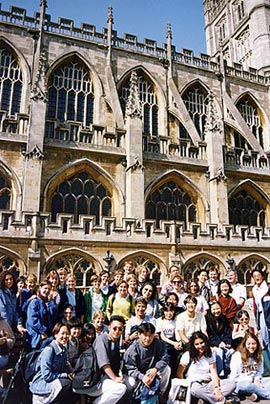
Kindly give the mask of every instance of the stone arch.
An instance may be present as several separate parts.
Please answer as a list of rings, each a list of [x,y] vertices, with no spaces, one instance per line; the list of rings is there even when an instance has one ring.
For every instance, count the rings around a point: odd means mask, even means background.
[[[244,101],[249,101],[252,106],[257,109],[257,115],[261,122],[261,134],[260,132],[260,128],[257,128],[257,131],[252,125],[248,123],[244,117],[243,117],[245,121],[249,127],[251,131],[258,141],[263,148],[266,143],[266,139],[269,145],[269,136],[267,137],[266,133],[268,132],[269,128],[269,120],[263,108],[260,104],[260,103],[254,95],[249,91],[245,91],[245,92],[239,95],[235,101],[235,104],[237,108],[241,101],[246,102]]]
[[[25,261],[23,257],[19,254],[15,252],[10,249],[3,246],[0,246],[0,273],[4,270],[8,269],[11,270],[11,269],[15,270],[15,271],[18,276],[21,275],[27,275],[27,266]]]
[[[167,123],[167,119],[166,108],[167,108],[166,97],[161,84],[151,73],[145,66],[141,65],[137,65],[125,71],[122,75],[117,84],[118,94],[124,84],[133,71],[139,73],[148,79],[154,86],[157,98],[158,106],[159,107],[158,112],[158,121],[159,133],[164,133],[166,128]]]
[[[46,276],[52,269],[56,269],[65,268],[67,272],[75,275],[77,280],[77,287],[85,290],[86,288],[90,286],[90,278],[93,273],[100,273],[102,270],[102,266],[100,262],[94,257],[90,254],[84,250],[77,248],[69,248],[57,252],[53,254],[47,258],[43,268],[43,275]]]
[[[28,112],[28,104],[27,100],[29,99],[30,93],[30,88],[29,84],[31,81],[31,74],[30,67],[25,57],[21,51],[10,41],[5,37],[3,37],[0,33],[0,45],[2,44],[1,43],[15,55],[21,68],[22,78],[23,84],[22,88],[21,103],[21,111],[19,112],[27,114]]]
[[[118,267],[121,268],[125,261],[132,261],[134,264],[135,270],[137,266],[142,265],[146,266],[150,269],[157,268],[155,282],[162,285],[167,279],[167,266],[163,260],[157,255],[144,250],[138,250],[128,254],[121,258],[121,259],[118,263]]]
[[[252,253],[241,259],[237,265],[237,267],[238,281],[243,284],[247,286],[249,292],[253,285],[251,273],[251,271],[257,268],[261,269],[265,267],[267,271],[268,275],[268,280],[269,278],[270,266],[270,260],[267,258],[258,254],[256,254]]]
[[[94,94],[94,108],[93,121],[98,123],[102,121],[102,116],[104,116],[103,104],[102,103],[102,98],[104,95],[104,91],[102,83],[100,77],[91,63],[89,63],[89,59],[85,56],[83,56],[80,52],[76,51],[65,53],[58,57],[51,65],[46,72],[46,82],[48,86],[50,78],[56,69],[73,58],[77,58],[79,62],[83,64],[87,68],[90,73],[93,80]]]
[[[157,189],[169,181],[173,181],[174,182],[185,189],[189,194],[194,202],[196,206],[196,222],[205,223],[208,221],[207,214],[209,206],[206,198],[203,194],[201,190],[187,177],[182,173],[176,170],[171,170],[155,178],[147,187],[145,191],[145,207],[147,202],[148,197]]]
[[[10,181],[11,187],[11,189],[10,210],[16,211],[15,212],[16,217],[18,216],[21,209],[22,197],[22,186],[20,181],[17,175],[12,168],[7,166],[4,162],[0,160],[0,173],[3,173],[4,177],[5,177]]]
[[[260,186],[250,179],[246,179],[229,190],[228,196],[229,200],[229,213],[234,208],[230,205],[230,201],[232,201],[232,198],[243,191],[246,191],[253,198],[254,198],[261,207],[260,217],[257,218],[257,223],[255,226],[269,226],[270,220],[270,198],[266,193]],[[230,221],[232,221],[232,216],[230,216]],[[258,223],[259,218],[260,223]]]
[[[52,195],[54,191],[58,184],[72,176],[84,170],[88,172],[94,178],[100,181],[103,186],[109,191],[111,195],[112,207],[112,215],[119,219],[124,216],[124,197],[123,192],[111,176],[100,166],[94,162],[86,158],[83,158],[70,163],[66,165],[57,171],[50,179],[47,183],[44,189],[44,211],[50,211],[50,204]]]
[[[197,273],[198,275],[199,270],[203,269],[207,270],[212,266],[216,266],[219,270],[221,277],[224,277],[226,273],[226,265],[220,259],[213,255],[209,253],[199,253],[195,254],[191,257],[187,259],[187,261],[183,264],[182,269],[182,273],[184,277],[185,280],[188,280],[192,278],[197,278]]]

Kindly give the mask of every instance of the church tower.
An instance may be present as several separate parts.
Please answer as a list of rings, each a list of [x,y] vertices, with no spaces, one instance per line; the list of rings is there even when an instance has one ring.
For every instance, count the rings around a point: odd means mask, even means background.
[[[261,73],[270,73],[270,0],[204,0],[205,27],[207,48],[207,53],[213,57],[218,56],[220,46],[223,46],[224,56],[230,66],[234,62],[242,64],[244,69],[255,68]]]

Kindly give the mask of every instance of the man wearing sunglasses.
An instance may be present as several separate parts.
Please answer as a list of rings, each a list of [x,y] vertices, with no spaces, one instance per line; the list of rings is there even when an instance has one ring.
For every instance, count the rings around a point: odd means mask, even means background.
[[[89,391],[87,394],[92,397],[96,397],[94,404],[116,404],[126,392],[125,380],[121,373],[120,338],[124,329],[125,320],[121,316],[116,315],[111,316],[108,331],[97,336],[97,337],[94,343],[94,347],[96,352],[98,364],[102,374],[100,384],[93,391]]]

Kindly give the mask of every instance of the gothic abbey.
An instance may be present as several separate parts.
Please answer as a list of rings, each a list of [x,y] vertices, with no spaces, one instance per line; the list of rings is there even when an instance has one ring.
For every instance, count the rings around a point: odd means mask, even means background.
[[[173,44],[171,26],[167,26],[167,41],[161,48],[154,40],[145,39],[141,44],[134,35],[126,34],[121,39],[114,28],[112,8],[108,13],[107,27],[101,32],[87,22],[76,28],[72,20],[61,18],[55,23],[46,12],[47,0],[41,0],[40,11],[29,17],[24,9],[12,7],[7,11],[0,9],[0,264],[2,268],[16,267],[19,273],[35,272],[40,280],[50,269],[65,266],[76,273],[79,287],[85,287],[93,270],[99,271],[105,266],[115,268],[127,260],[158,269],[162,280],[166,277],[168,266],[179,263],[186,278],[199,269],[215,265],[224,273],[229,253],[238,267],[240,281],[250,285],[250,270],[256,266],[270,268],[270,106],[269,95],[270,51],[270,0],[204,0],[207,54],[196,56],[188,49],[177,50]]]

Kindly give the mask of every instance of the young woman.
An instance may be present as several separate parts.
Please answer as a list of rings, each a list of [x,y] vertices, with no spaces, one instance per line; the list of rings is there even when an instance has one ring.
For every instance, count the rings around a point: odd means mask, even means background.
[[[9,271],[3,271],[0,276],[0,309],[1,317],[12,327],[13,331],[17,331],[17,328],[19,319],[17,311],[17,296],[16,298],[17,288],[16,279],[13,273]]]
[[[115,315],[119,315],[123,317],[126,321],[130,318],[133,313],[134,315],[135,301],[132,296],[131,297],[128,293],[128,286],[127,282],[123,280],[118,286],[117,293],[110,296],[108,300],[107,309],[106,314],[109,320],[111,316]]]
[[[177,376],[182,379],[184,378],[184,374],[186,371],[186,377],[191,383],[191,395],[201,399],[212,404],[219,402],[223,403],[225,397],[233,391],[235,387],[235,381],[228,379],[220,380],[217,373],[215,354],[211,351],[210,342],[207,336],[201,332],[196,332],[192,334],[189,342],[188,349],[181,358],[177,373]]]
[[[48,297],[51,291],[52,285],[48,280],[44,280],[46,281],[41,282],[39,286],[36,298],[32,299],[29,303],[27,311],[27,315],[26,328],[28,332],[29,338],[29,343],[31,348],[37,348],[41,347],[43,342],[52,335],[52,331],[54,322],[57,317],[58,313],[56,304],[54,300],[48,300]]]
[[[158,318],[159,316],[159,306],[158,302],[155,298],[155,297],[156,292],[154,284],[148,281],[149,282],[145,282],[141,290],[140,294],[147,302],[147,306],[146,313],[150,318],[155,317],[153,318]]]
[[[92,321],[93,315],[97,310],[100,310],[105,311],[106,309],[107,298],[104,296],[101,290],[101,280],[99,276],[97,275],[92,275],[90,279],[91,286],[89,290],[84,295],[84,297],[86,308],[85,322],[87,323]]]
[[[24,288],[26,288],[26,277],[24,276],[20,276],[16,279],[17,287],[17,295],[16,293],[17,298],[18,298]]]
[[[206,317],[207,327],[207,333],[209,337],[212,350],[216,353],[217,365],[217,370],[219,375],[228,375],[230,371],[230,358],[234,351],[232,348],[232,330],[230,326],[229,320],[223,315],[220,303],[216,301],[212,301],[214,302],[210,302],[210,310]]]
[[[82,328],[82,331],[80,343],[79,353],[81,353],[88,349],[90,345],[92,345],[96,337],[96,331],[95,326],[91,323],[85,323]]]
[[[94,313],[92,322],[94,326],[96,331],[96,335],[99,335],[108,331],[108,328],[106,324],[105,326],[105,314],[100,310],[99,310]]]
[[[161,317],[157,319],[156,324],[156,333],[160,335],[160,339],[165,343],[169,357],[169,363],[172,373],[172,377],[176,377],[175,376],[177,370],[177,366],[179,362],[179,353],[183,350],[182,343],[176,340],[176,325],[175,314],[176,310],[174,304],[169,303],[161,309],[161,313],[162,313]]]
[[[184,291],[184,281],[183,277],[180,274],[176,274],[172,276],[171,281],[173,287],[172,292],[176,293],[178,297],[178,306],[182,308],[184,308],[184,306],[183,302],[185,297],[186,297],[186,293]]]
[[[138,282],[138,292],[140,292],[145,282],[149,280],[149,272],[148,268],[142,265],[138,266],[137,266],[135,270],[135,275],[137,276]]]
[[[137,298],[138,294],[138,280],[136,276],[137,275],[131,274],[127,276],[126,281],[128,285],[128,293],[135,299]]]
[[[109,272],[104,270],[100,273],[100,276],[101,282],[100,287],[102,292],[104,296],[108,299],[108,298],[111,293],[111,288],[109,284],[110,276]]]
[[[233,321],[236,315],[237,311],[237,304],[235,300],[230,294],[232,292],[232,288],[228,280],[226,279],[222,279],[219,283],[217,293],[217,295],[212,298],[211,297],[211,301],[219,301],[222,310],[222,314],[227,317],[227,318],[230,322],[230,325],[232,329],[233,327]]]
[[[60,280],[58,272],[55,270],[51,270],[48,274],[46,279],[50,281],[52,286],[52,288],[50,294],[48,298],[50,300],[55,300],[55,302],[57,305],[57,307],[60,303],[60,295],[58,289],[59,284],[60,286]]]
[[[33,394],[33,404],[56,404],[75,403],[79,397],[74,395],[72,392],[72,376],[68,368],[67,351],[66,347],[70,334],[69,326],[58,323],[54,327],[52,333],[54,339],[42,352],[38,360],[37,371],[31,384],[30,389]]]
[[[240,310],[237,314],[236,318],[238,322],[234,324],[232,334],[232,345],[235,350],[241,342],[244,337],[246,333],[252,333],[257,335],[257,329],[255,332],[255,328],[250,326],[250,316],[247,310]]]
[[[262,377],[264,369],[263,363],[262,348],[256,335],[251,333],[246,333],[246,334],[236,352],[232,355],[231,362],[231,371],[230,378],[236,381],[236,393],[243,394],[249,396],[250,401],[257,401],[258,397],[270,400],[270,377]]]
[[[200,294],[200,287],[197,280],[195,279],[190,279],[187,283],[186,288],[186,292],[185,297],[189,294],[192,296],[196,297],[197,301],[196,310],[196,312],[201,313],[204,315],[206,315],[209,308],[209,306],[204,296]]]
[[[67,305],[67,304],[71,304],[73,308],[73,316],[78,318],[83,325],[86,308],[85,301],[82,292],[76,288],[76,278],[74,274],[69,274],[66,279],[66,287],[59,289],[60,297],[60,304],[59,309],[61,314],[63,311],[63,307]]]

